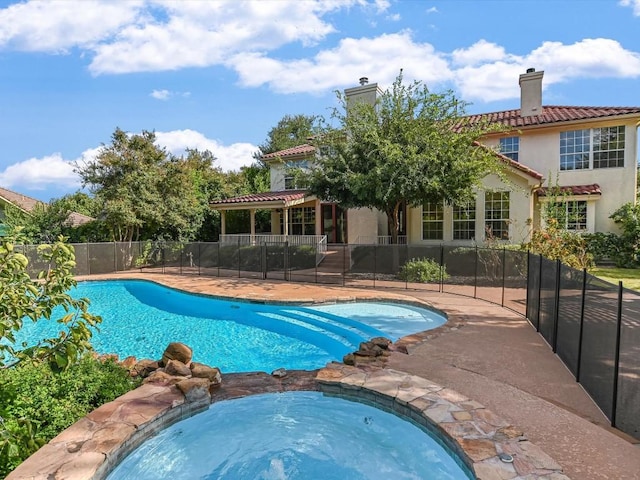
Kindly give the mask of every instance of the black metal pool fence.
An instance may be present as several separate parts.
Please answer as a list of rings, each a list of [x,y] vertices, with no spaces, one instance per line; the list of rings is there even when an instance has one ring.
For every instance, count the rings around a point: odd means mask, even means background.
[[[241,245],[199,242],[189,243],[171,243],[133,242],[114,243],[74,244],[77,275],[103,274],[127,271],[140,271],[173,274],[278,280],[341,285],[355,287],[398,288],[447,292],[490,301],[525,316],[591,396],[614,426],[632,436],[640,439],[640,293],[604,281],[587,273],[527,252],[513,250],[441,245],[427,246],[401,245],[338,245],[322,246],[277,244]],[[398,279],[403,264],[412,259],[429,259],[437,263],[435,280],[425,283],[416,283]],[[38,259],[35,246],[25,246],[21,249],[30,259],[30,267],[34,273],[45,267]]]

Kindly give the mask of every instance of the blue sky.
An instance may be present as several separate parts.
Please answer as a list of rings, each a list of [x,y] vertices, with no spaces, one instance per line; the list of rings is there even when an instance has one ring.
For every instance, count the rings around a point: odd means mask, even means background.
[[[348,0],[175,1],[155,0],[57,0],[10,2],[0,0],[0,186],[47,201],[81,188],[72,164],[93,159],[101,144],[108,144],[116,127],[132,133],[155,130],[159,144],[178,155],[186,148],[210,149],[218,159],[216,165],[228,171],[250,163],[259,143],[263,143],[269,130],[286,114],[330,115],[329,109],[337,105],[335,91],[356,86],[362,75],[386,88],[403,68],[405,78],[423,81],[434,91],[454,90],[459,97],[471,103],[469,113],[519,108],[518,75],[530,67],[545,71],[542,102],[549,105],[640,106],[640,0],[459,0],[436,1]]]

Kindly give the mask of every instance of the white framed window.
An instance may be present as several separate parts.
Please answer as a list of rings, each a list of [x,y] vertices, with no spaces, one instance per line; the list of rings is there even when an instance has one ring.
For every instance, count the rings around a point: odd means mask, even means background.
[[[625,126],[616,126],[612,127],[606,127],[568,131],[560,133],[560,170],[571,170],[622,167],[624,166]]]
[[[476,203],[474,201],[466,205],[453,205],[453,240],[475,240],[476,208]]]
[[[294,235],[315,235],[315,207],[294,207],[289,209],[289,234]],[[281,217],[281,227],[282,225],[282,215]]]
[[[500,138],[500,153],[510,158],[515,161],[519,161],[519,137],[508,137]]]
[[[624,167],[625,132],[625,126],[618,126],[616,127],[609,127],[593,129],[593,168],[601,168]]]
[[[422,236],[423,240],[443,240],[444,226],[444,209],[442,203],[427,202],[423,205],[422,212]]]
[[[588,227],[587,222],[587,201],[583,200],[568,200],[553,204],[551,212],[554,218],[558,221],[559,227],[563,228],[570,231],[586,231]]]
[[[498,191],[496,192],[485,192],[485,226],[486,236],[501,240],[509,240],[509,226],[510,220],[509,216],[510,204],[510,196],[508,191]]]

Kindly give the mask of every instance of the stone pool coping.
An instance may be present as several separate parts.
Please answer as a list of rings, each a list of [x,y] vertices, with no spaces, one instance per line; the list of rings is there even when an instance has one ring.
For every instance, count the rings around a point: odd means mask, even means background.
[[[263,373],[235,374],[223,375],[222,386],[212,391],[212,397],[190,403],[176,386],[148,383],[97,409],[64,431],[30,457],[8,476],[6,480],[101,480],[129,453],[145,440],[163,428],[206,409],[213,402],[263,393],[305,390],[315,390],[369,403],[411,420],[436,433],[481,480],[568,480],[557,462],[526,438],[522,432],[478,403],[454,391],[423,378],[390,369],[354,367],[332,362],[321,370],[288,372],[281,378]],[[514,463],[504,463],[498,456],[503,453],[511,455]]]

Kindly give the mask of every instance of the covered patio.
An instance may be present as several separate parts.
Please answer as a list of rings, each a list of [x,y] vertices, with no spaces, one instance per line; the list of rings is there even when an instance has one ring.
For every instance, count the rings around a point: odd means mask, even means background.
[[[264,243],[288,243],[294,245],[303,245],[326,246],[327,238],[322,232],[322,218],[316,213],[320,211],[321,203],[317,198],[304,190],[287,190],[281,191],[252,194],[215,201],[210,204],[211,208],[220,212],[221,216],[221,229],[220,242],[244,245],[254,245]],[[226,212],[234,210],[248,210],[250,214],[250,231],[246,233],[227,234],[226,221]],[[259,209],[271,211],[271,233],[256,233],[256,213]]]

